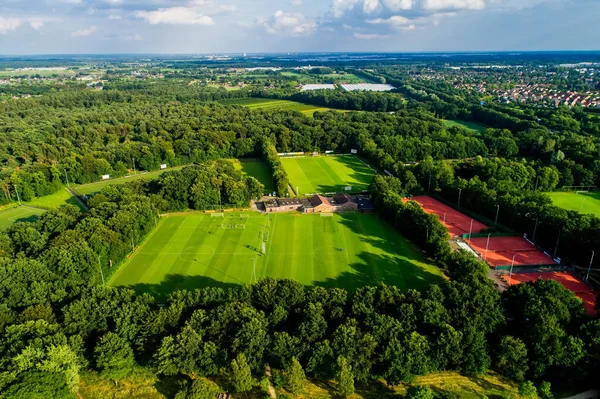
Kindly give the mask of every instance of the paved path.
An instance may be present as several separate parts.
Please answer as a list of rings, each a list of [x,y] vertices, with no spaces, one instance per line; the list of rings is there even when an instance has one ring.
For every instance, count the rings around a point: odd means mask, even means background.
[[[75,194],[76,193],[69,188],[65,188],[81,205],[85,210],[89,212],[90,210],[86,203],[79,198],[79,196]]]
[[[600,397],[600,390],[591,390],[563,399],[595,399],[599,397]]]

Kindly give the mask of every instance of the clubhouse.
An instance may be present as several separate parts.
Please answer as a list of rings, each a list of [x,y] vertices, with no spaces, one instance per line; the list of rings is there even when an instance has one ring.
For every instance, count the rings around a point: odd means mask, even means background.
[[[275,198],[264,201],[264,208],[266,213],[298,211],[304,213],[339,212],[357,210],[361,209],[360,204],[365,202],[361,198],[341,193],[331,197],[327,197],[319,195],[315,195],[311,197],[303,198]]]

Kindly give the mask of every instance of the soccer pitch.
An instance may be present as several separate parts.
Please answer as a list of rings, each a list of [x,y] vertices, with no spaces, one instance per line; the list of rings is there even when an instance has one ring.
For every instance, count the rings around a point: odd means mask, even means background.
[[[600,217],[600,192],[583,193],[579,194],[574,192],[553,192],[548,194],[556,206],[569,210],[580,212],[583,214],[593,214],[598,217]]]
[[[5,210],[0,212],[0,230],[8,227],[16,222],[31,222],[37,220],[39,216],[45,212],[39,209],[30,207],[24,205]]]
[[[361,192],[367,190],[375,174],[376,173],[354,156],[349,155],[347,156],[329,156],[281,158],[280,159],[289,176],[290,184],[299,196],[309,194],[321,193],[344,192],[345,187],[352,187],[351,192]]]
[[[383,283],[397,286],[405,290],[411,288],[419,289],[444,279],[438,268],[426,262],[421,252],[390,226],[371,214],[349,213],[330,216],[315,214],[286,213],[265,215],[257,213],[225,213],[223,217],[214,217],[209,214],[194,214],[163,217],[157,227],[126,264],[121,267],[110,281],[110,285],[130,287],[139,292],[149,292],[162,299],[175,289],[192,289],[210,286],[230,286],[247,284],[264,277],[293,279],[307,286],[341,287],[352,291],[362,286]],[[266,254],[261,253],[264,238]]]

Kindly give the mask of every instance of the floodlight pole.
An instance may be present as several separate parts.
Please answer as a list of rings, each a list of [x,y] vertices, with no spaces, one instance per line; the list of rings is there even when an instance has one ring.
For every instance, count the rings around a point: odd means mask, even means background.
[[[583,208],[583,203],[584,205],[585,198],[583,198],[581,202],[580,209],[579,208],[579,213],[581,213]]]
[[[469,242],[471,242],[472,229],[473,225],[474,219],[471,219],[470,225],[469,238]]]
[[[497,226],[499,214],[500,205],[498,203],[496,206],[497,210],[496,213],[495,222],[494,226]]]
[[[427,226],[426,235],[426,239],[428,242],[429,238],[429,226]]]
[[[135,159],[136,158],[132,158],[133,168],[134,172],[134,176],[136,174]]]
[[[98,256],[98,262],[101,276],[102,280],[103,287],[105,284],[105,279],[104,281],[103,271],[102,269],[100,260],[101,256]]]
[[[539,220],[540,219],[536,218],[536,223],[534,229],[533,235],[532,238],[532,242],[535,243],[535,239],[537,228],[537,227]]]
[[[459,188],[458,201],[457,207],[460,208],[460,202],[462,189]]]
[[[552,257],[556,258],[558,246],[559,245],[560,237],[562,232],[562,228],[559,232],[556,243],[554,252],[554,256]]]
[[[70,185],[67,172],[65,168],[63,168],[63,170],[65,174],[67,185],[70,189]]]
[[[515,253],[513,256],[511,266],[509,275],[509,279],[513,278],[512,277],[512,275],[514,264],[515,258],[517,254]]]
[[[535,187],[535,190],[533,191],[537,191],[538,187],[539,179],[541,177],[537,176]]]
[[[445,225],[446,221],[446,213],[444,213],[443,218],[443,222]]]
[[[428,188],[428,192],[429,192],[431,188],[431,184],[432,174],[430,171],[429,179]]]
[[[16,192],[19,205],[21,205],[21,202],[18,190],[16,185],[14,183],[13,185],[15,189],[15,193]]]
[[[592,250],[592,256],[589,265],[588,270],[586,276],[586,281],[588,280],[591,269],[592,264],[594,259],[595,252],[596,251]]]
[[[484,257],[484,261],[487,261],[487,256],[489,245],[489,244],[491,233],[489,233],[487,239],[485,253]]]

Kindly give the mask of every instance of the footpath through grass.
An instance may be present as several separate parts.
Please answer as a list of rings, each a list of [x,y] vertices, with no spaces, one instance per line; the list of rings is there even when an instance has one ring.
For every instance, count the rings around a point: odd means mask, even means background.
[[[338,287],[353,291],[362,286],[383,283],[397,286],[404,290],[411,288],[420,289],[434,283],[442,281],[443,277],[438,268],[426,262],[421,252],[389,225],[371,214],[348,213],[325,217],[318,214],[307,215],[294,213],[264,215],[257,213],[225,213],[224,217],[215,217],[208,214],[192,214],[163,217],[157,228],[126,264],[118,270],[109,285],[132,287],[138,292],[148,292],[162,299],[175,289],[192,289],[210,286],[224,287],[251,283],[263,277],[286,278],[293,279],[307,286]],[[266,254],[262,255],[261,244],[266,239]]]
[[[600,218],[600,192],[583,193],[579,194],[574,192],[553,192],[548,194],[556,206],[569,210],[576,211],[585,214],[592,214]]]
[[[259,98],[243,98],[245,99],[224,100],[220,101],[221,104],[226,105],[238,105],[246,107],[250,109],[279,110],[283,110],[298,111],[307,116],[312,116],[316,112],[323,112],[332,110],[335,111],[342,111],[325,107],[321,107],[287,100],[265,99]]]
[[[294,157],[290,158],[282,157],[281,161],[289,176],[290,184],[300,197],[306,194],[340,192],[345,192],[345,187],[352,187],[351,192],[361,192],[367,190],[375,174],[369,167],[360,161],[357,157],[349,155],[350,156],[342,156]]]

